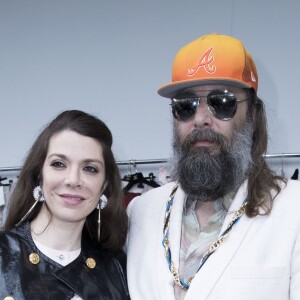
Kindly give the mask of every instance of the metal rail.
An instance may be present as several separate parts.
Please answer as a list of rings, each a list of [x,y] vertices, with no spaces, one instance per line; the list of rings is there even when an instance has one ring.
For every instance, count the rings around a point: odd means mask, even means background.
[[[138,160],[130,159],[132,160],[117,161],[116,164],[122,166],[122,165],[133,166],[137,165],[154,164],[165,163],[169,160],[167,159],[148,159]],[[279,158],[283,159],[284,158],[300,158],[300,153],[281,153],[277,154],[267,154],[263,156],[268,159]],[[0,167],[0,172],[16,172],[20,171],[21,167]]]

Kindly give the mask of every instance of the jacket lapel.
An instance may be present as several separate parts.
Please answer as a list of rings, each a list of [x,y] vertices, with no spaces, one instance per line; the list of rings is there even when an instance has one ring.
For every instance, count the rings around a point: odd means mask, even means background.
[[[125,257],[119,257],[120,261],[103,251],[100,247],[92,249],[87,249],[90,248],[95,247],[95,244],[89,243],[83,243],[82,251],[79,257],[78,257],[69,264],[53,273],[58,279],[68,286],[79,296],[84,300],[95,299],[111,300],[122,299],[129,299],[125,285],[125,274],[124,274],[120,263]],[[124,276],[122,281],[122,275]]]
[[[246,235],[252,223],[253,218],[250,219],[244,215],[234,226],[231,232],[219,249],[211,255],[203,266],[199,271],[194,278],[185,298],[185,300],[202,299],[207,299],[210,293],[218,281],[224,271],[232,259]],[[235,211],[239,209],[245,199],[247,190],[247,183],[244,183],[239,189],[226,217],[222,228],[221,233],[225,230],[233,216]]]

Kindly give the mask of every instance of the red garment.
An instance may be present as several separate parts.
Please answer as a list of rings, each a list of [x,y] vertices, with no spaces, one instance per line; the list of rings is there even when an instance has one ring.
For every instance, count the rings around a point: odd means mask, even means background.
[[[138,193],[126,192],[124,195],[124,199],[125,207],[127,207],[131,200],[137,196],[140,196],[141,194],[142,193]]]

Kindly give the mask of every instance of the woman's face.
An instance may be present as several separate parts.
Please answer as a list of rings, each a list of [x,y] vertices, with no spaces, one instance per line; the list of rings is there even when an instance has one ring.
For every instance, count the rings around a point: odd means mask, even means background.
[[[87,216],[96,208],[103,190],[105,181],[105,165],[102,152],[102,147],[95,139],[81,135],[73,131],[65,130],[54,135],[50,140],[47,154],[42,171],[42,190],[48,207],[52,214],[52,221],[65,222],[84,222]]]

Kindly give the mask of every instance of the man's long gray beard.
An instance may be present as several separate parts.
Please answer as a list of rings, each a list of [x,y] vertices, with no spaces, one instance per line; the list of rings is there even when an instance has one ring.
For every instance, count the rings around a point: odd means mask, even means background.
[[[210,129],[196,129],[186,137],[182,145],[176,129],[174,129],[173,136],[174,157],[171,161],[172,164],[171,177],[179,182],[182,188],[189,196],[201,201],[212,201],[217,199],[232,191],[236,191],[246,178],[251,168],[252,162],[251,151],[252,145],[253,127],[249,116],[243,128],[233,130],[231,141],[227,142],[223,136]],[[213,142],[220,147],[216,153],[211,153],[211,149],[204,147],[200,148],[194,145],[199,140],[207,140]]]

